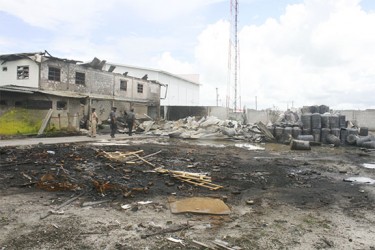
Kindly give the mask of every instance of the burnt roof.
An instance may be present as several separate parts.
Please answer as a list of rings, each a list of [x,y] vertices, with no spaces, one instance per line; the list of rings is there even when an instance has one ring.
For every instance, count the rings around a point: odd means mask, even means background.
[[[8,61],[13,61],[21,59],[33,59],[29,57],[39,55],[49,59],[57,60],[66,62],[71,63],[81,63],[82,61],[67,59],[55,57],[48,53],[49,52],[45,50],[44,52],[38,52],[22,53],[18,53],[10,54],[0,55],[0,60],[4,61],[2,63],[2,64]]]

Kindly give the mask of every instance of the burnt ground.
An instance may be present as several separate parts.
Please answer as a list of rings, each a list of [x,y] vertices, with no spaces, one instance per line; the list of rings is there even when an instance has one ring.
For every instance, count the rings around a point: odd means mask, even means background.
[[[262,144],[265,150],[253,151],[235,146],[235,142],[203,142],[153,138],[111,143],[82,143],[0,148],[0,249],[206,249],[192,242],[196,240],[213,247],[212,241],[218,239],[245,249],[375,249],[374,207],[375,193],[374,184],[351,183],[342,180],[349,177],[367,177],[375,179],[375,170],[363,168],[362,163],[375,163],[375,152],[365,152],[353,147],[333,148],[329,146],[313,147],[311,151],[290,151],[289,146],[277,144]],[[142,150],[141,156],[158,153],[146,159],[153,165],[167,169],[208,174],[214,183],[224,187],[215,191],[181,182],[168,175],[154,172],[153,167],[143,161],[133,159],[131,165],[105,158],[103,152],[131,152]],[[231,209],[231,215],[171,214],[168,200],[196,196],[222,198]],[[56,209],[66,201],[79,195],[77,199],[60,209],[62,214],[52,214],[42,219],[51,209]],[[170,237],[183,240],[183,245],[166,239]],[[139,201],[153,201],[149,204],[138,204]],[[127,204],[131,205],[129,209],[121,208]],[[87,204],[96,201],[104,203]]]

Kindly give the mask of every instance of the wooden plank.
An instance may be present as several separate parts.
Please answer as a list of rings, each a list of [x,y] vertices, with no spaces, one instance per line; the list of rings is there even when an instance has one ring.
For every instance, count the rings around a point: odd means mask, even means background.
[[[187,179],[185,180],[190,180],[203,183],[212,183],[212,181],[210,180],[206,180],[196,179],[193,177],[188,178],[190,177],[175,176],[173,176],[174,178],[182,180]]]
[[[46,127],[52,115],[53,111],[53,109],[49,109],[49,110],[44,119],[43,120],[42,124],[39,130],[37,135],[39,136],[39,135],[43,134]]]
[[[223,187],[212,183],[205,183],[197,182],[185,179],[180,179],[183,181],[194,185],[208,188],[212,190],[216,190],[221,188]]]
[[[135,155],[135,156],[149,165],[155,168],[157,167],[153,164],[149,162],[143,158],[139,156],[136,154]]]
[[[54,211],[57,211],[64,207],[68,205],[86,193],[84,192],[83,192],[77,196],[74,197],[66,201],[56,208]],[[51,210],[49,211],[39,218],[42,219],[43,219],[47,217],[52,214]]]
[[[172,172],[172,176],[175,177],[179,177],[184,178],[197,180],[208,181],[210,182],[211,181],[211,177],[203,176],[200,177],[187,175],[173,174]]]
[[[204,243],[194,240],[192,240],[192,242],[198,245],[207,248],[205,249],[209,249],[213,250],[216,249]]]

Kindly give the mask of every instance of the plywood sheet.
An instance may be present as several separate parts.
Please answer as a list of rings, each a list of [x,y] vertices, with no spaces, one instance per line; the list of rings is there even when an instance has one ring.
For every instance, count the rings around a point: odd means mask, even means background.
[[[226,215],[231,213],[230,209],[222,200],[214,198],[200,197],[193,197],[189,198],[175,201],[170,201],[170,208],[172,213],[184,213],[188,212],[193,213],[205,214]]]

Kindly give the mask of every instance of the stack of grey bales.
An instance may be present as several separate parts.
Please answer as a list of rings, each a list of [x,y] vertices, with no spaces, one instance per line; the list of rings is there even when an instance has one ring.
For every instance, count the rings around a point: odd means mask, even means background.
[[[329,107],[325,105],[318,106],[304,106],[301,110],[300,118],[297,122],[291,123],[278,123],[269,128],[278,142],[281,143],[288,143],[293,139],[313,142],[317,144],[332,144],[336,146],[348,144],[371,148],[375,147],[375,141],[374,136],[368,136],[368,128],[348,128],[345,115],[330,113]]]
[[[324,105],[320,106],[307,106],[302,108],[301,120],[302,124],[302,135],[298,139],[314,141],[314,142],[326,144],[333,144],[336,146],[348,144],[371,148],[374,147],[375,141],[374,137],[368,135],[368,129],[363,127],[361,128],[348,128],[345,115],[339,114],[333,114],[329,112],[329,107]]]
[[[297,139],[308,140],[313,141],[317,143],[329,144],[333,144],[338,147],[341,143],[341,142],[346,140],[347,133],[346,128],[346,118],[344,115],[336,114],[331,114],[329,111],[329,107],[325,105],[321,105],[319,106],[306,106],[302,108],[301,113],[302,131],[302,135]],[[353,130],[353,134],[358,132]],[[342,130],[346,132],[341,133]]]

